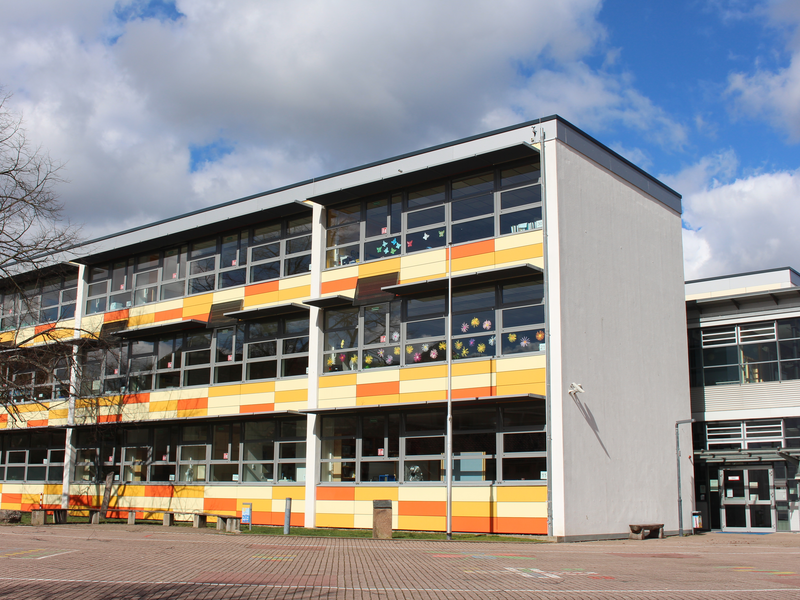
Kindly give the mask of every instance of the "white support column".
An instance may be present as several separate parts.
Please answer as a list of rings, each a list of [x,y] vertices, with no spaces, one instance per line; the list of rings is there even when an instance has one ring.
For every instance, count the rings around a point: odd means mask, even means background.
[[[305,527],[316,527],[316,490],[319,477],[319,454],[318,417],[314,414],[308,414],[306,436],[306,471],[305,494]],[[312,306],[309,315],[309,356],[308,379],[308,409],[318,408],[318,393],[321,362],[322,310]],[[310,293],[312,297],[319,297],[321,293],[321,278],[325,257],[325,244],[324,211],[320,205],[313,204],[312,264]]]

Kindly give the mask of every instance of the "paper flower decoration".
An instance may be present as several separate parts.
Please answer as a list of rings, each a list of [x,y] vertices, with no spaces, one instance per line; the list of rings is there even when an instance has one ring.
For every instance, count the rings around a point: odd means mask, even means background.
[[[390,355],[385,358],[385,362],[388,366],[389,365],[393,363],[393,356]]]
[[[483,329],[488,331],[489,330],[492,328],[492,324],[490,320],[487,320],[483,322]]]
[[[373,357],[369,355],[367,355],[364,360],[367,365],[370,365],[373,361]]]
[[[399,347],[394,347],[393,352],[394,355],[399,356],[401,352]]]
[[[384,349],[378,349],[377,353],[378,357],[383,358],[385,353]]]
[[[543,330],[538,330],[535,336],[538,341],[540,341],[544,340],[545,336],[545,334]]]
[[[407,354],[412,354],[414,350],[413,346],[412,345],[408,345],[407,344],[406,349]]]
[[[429,345],[427,344],[422,344],[421,348],[422,352],[428,352],[429,348]]]
[[[430,352],[430,358],[434,360],[437,358],[438,354],[437,350],[436,349],[432,349]]]
[[[474,327],[478,327],[480,324],[480,320],[476,317],[471,320],[471,326]]]
[[[344,362],[346,358],[346,356],[345,354],[341,354],[339,357],[342,362]]]
[[[482,354],[486,349],[486,345],[482,343],[479,343],[477,347],[477,351]]]
[[[529,346],[531,343],[529,338],[524,336],[520,339],[520,346],[524,348]]]
[[[463,343],[460,341],[456,341],[455,343],[455,347],[458,351],[459,350],[463,347]]]
[[[469,345],[470,347],[474,346],[476,342],[475,339],[470,339],[469,341]]]
[[[467,357],[469,355],[469,351],[468,348],[464,347],[461,353],[462,358],[463,357]]]
[[[392,333],[392,340],[394,341],[398,341],[400,337],[400,333],[396,331]]]
[[[413,357],[414,362],[419,362],[421,361],[421,357],[420,353],[415,353]]]
[[[489,338],[488,342],[490,346],[494,346],[495,342],[495,336],[491,336],[493,337]]]
[[[462,333],[464,333],[468,332],[469,328],[469,324],[465,322],[463,324],[462,322],[461,329]]]
[[[334,364],[334,359],[331,357],[330,356],[327,360],[327,364],[330,366]]]
[[[445,350],[446,348],[446,342],[440,342],[439,345],[439,349],[441,350]]]
[[[513,343],[514,342],[515,342],[517,338],[516,334],[512,333],[508,335],[508,341]]]

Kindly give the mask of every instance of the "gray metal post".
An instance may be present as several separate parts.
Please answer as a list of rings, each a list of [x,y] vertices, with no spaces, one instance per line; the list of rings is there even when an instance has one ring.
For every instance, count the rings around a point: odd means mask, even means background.
[[[683,420],[676,421],[675,427],[676,443],[677,472],[678,494],[679,526],[679,537],[683,537],[683,525],[682,502],[681,462],[680,439],[679,427],[683,424],[687,424],[695,422],[694,418],[693,419]]]
[[[291,510],[292,499],[287,497],[285,507],[284,527],[283,534],[287,536],[290,532]]]

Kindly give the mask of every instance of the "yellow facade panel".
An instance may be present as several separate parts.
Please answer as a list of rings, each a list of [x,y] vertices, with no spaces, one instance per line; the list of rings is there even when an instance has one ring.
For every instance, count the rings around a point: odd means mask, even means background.
[[[488,517],[495,516],[493,513],[491,504],[484,502],[459,502],[453,501],[453,516],[462,517]]]
[[[222,397],[208,398],[207,412],[208,416],[215,416],[234,415],[239,413],[239,409],[241,397],[239,396],[226,396]]]
[[[453,273],[456,275],[463,271],[471,272],[495,266],[495,255],[494,251],[489,253],[481,254],[460,258],[453,259],[452,264]]]
[[[358,276],[361,278],[389,273],[398,272],[401,268],[401,262],[400,257],[395,257],[387,260],[372,261],[359,265],[358,270]]]
[[[531,231],[514,235],[500,237],[495,239],[495,250],[499,251],[518,248],[543,243],[543,232],[540,228],[539,230]]]
[[[324,400],[351,400],[355,401],[356,395],[356,385],[344,386],[333,388],[326,388],[318,390],[318,398],[320,402]]]
[[[528,354],[512,357],[503,358],[495,360],[495,371],[498,373],[509,371],[518,371],[530,369],[546,368],[546,356],[543,354]]]
[[[401,280],[406,278],[405,270],[419,267],[423,267],[427,265],[434,264],[444,265],[447,260],[447,250],[443,248],[429,251],[409,254],[401,257]],[[440,269],[444,269],[443,265]]]
[[[442,531],[446,529],[446,517],[416,516],[410,516],[398,515],[398,529],[405,530],[432,531]]]
[[[358,503],[360,501],[387,500],[398,501],[398,487],[357,487],[355,489],[355,499]],[[370,504],[369,512],[372,513],[372,509]]]
[[[469,375],[462,375],[457,377],[453,377],[452,382],[452,389],[462,389],[488,387],[494,385],[494,376],[490,373],[483,373],[485,374]]]
[[[490,359],[488,360],[465,362],[455,362],[452,366],[452,373],[454,377],[469,375],[486,374],[494,371],[494,360]]]
[[[154,323],[154,313],[147,314],[143,314],[129,317],[127,325],[130,328],[140,327],[142,326],[149,325]]]
[[[354,514],[353,527],[359,529],[372,529],[373,525],[373,515],[371,511],[369,514]],[[393,512],[393,529],[397,528],[395,523],[396,517]]]
[[[409,404],[407,403],[430,402],[446,400],[447,392],[443,389],[441,390],[433,390],[425,392],[420,392],[400,393],[398,405]]]
[[[501,517],[537,517],[535,518],[547,517],[547,502],[537,502],[533,503],[527,502],[505,502],[503,503],[498,503],[496,507],[496,516]]]
[[[180,389],[175,389],[160,391],[156,391],[150,392],[150,399],[151,403],[155,401],[162,401],[197,398],[204,398],[209,396],[210,387],[203,386],[199,387]]]
[[[296,515],[305,513],[305,501],[292,498],[291,512]],[[285,512],[285,498],[272,500],[272,512],[283,513]]]
[[[272,496],[273,500],[284,500],[287,498],[291,498],[294,500],[305,500],[305,488],[303,485],[297,486],[287,486],[281,485],[273,487]],[[293,508],[294,510],[294,503]]]
[[[400,381],[426,380],[436,378],[447,378],[447,367],[445,363],[444,365],[421,366],[410,368],[404,368],[399,371]]]
[[[277,391],[274,395],[274,402],[283,404],[291,402],[298,403],[305,403],[308,399],[308,389],[300,389],[298,390],[293,390]]]
[[[236,383],[234,384],[213,386],[208,388],[207,396],[209,399],[213,397],[234,396],[239,396],[241,393],[241,383]]]
[[[273,291],[260,294],[256,294],[244,297],[243,308],[249,308],[255,306],[267,305],[279,302],[279,291]]]
[[[292,287],[285,289],[278,290],[278,297],[280,302],[287,302],[301,298],[309,298],[311,289],[310,285],[301,285],[303,286]]]
[[[453,489],[453,502],[492,502],[495,498],[495,488],[488,486],[473,487],[473,486],[466,487],[454,486]]]
[[[528,263],[533,263],[534,260],[542,257],[542,245],[538,245],[528,246],[495,252],[495,261],[498,266],[508,266],[513,264]]]
[[[546,369],[527,369],[518,371],[508,371],[497,374],[497,385],[519,385],[535,383],[545,383]]]
[[[422,393],[440,391],[446,391],[447,385],[447,380],[445,376],[444,378],[430,379],[425,379],[405,381],[400,381],[400,391],[401,395],[412,393]]]
[[[213,292],[213,303],[229,302],[243,299],[245,288],[241,287],[236,288],[231,288]]]
[[[400,394],[391,394],[387,395],[365,396],[356,398],[356,405],[361,406],[389,404],[395,404],[400,402]]]
[[[384,369],[378,369],[374,370],[369,370],[362,372],[357,375],[357,384],[368,384],[392,382],[396,382],[400,380],[400,369],[394,369],[390,370]]]
[[[284,278],[279,280],[279,290],[288,290],[302,288],[309,288],[311,284],[311,274],[305,274]]]
[[[318,399],[318,408],[331,408],[356,407],[356,399],[354,394],[351,398],[347,399],[342,398],[324,399]],[[283,409],[283,405],[281,408]]]
[[[157,401],[153,401],[151,400],[148,404],[149,411],[152,413],[159,412],[167,412],[176,411],[177,409],[178,400],[176,398],[175,400]]]
[[[354,519],[353,515],[317,513],[316,518],[316,526],[319,527],[346,528],[354,528]]]
[[[308,377],[303,378],[298,378],[274,381],[274,391],[308,390]]]
[[[240,394],[259,394],[275,392],[277,388],[276,382],[272,381],[265,381],[267,382],[245,383],[241,385]]]
[[[352,515],[355,511],[355,503],[352,501],[324,500],[317,500],[317,510],[329,514],[345,514]]]
[[[542,396],[546,396],[546,385],[543,381],[542,383],[534,383],[522,385],[504,385],[498,384],[496,387],[496,396],[511,396],[532,394]]]
[[[540,486],[509,486],[496,488],[496,496],[498,502],[547,502],[547,487],[543,485]]]
[[[349,267],[339,268],[332,270],[322,271],[321,278],[322,283],[358,277],[359,273],[359,265],[354,265]]]
[[[345,386],[355,386],[357,382],[357,374],[346,374],[342,375],[331,375],[319,378],[319,388],[333,388]]]

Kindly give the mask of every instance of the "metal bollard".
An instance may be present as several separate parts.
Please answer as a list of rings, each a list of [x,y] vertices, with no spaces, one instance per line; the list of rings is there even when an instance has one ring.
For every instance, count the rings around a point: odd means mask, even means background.
[[[290,532],[291,510],[292,498],[286,498],[285,512],[284,523],[284,527],[283,534],[287,536]]]

